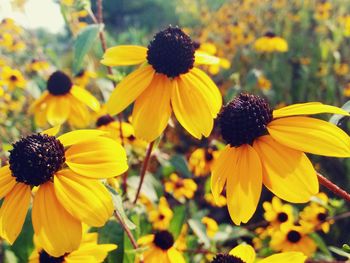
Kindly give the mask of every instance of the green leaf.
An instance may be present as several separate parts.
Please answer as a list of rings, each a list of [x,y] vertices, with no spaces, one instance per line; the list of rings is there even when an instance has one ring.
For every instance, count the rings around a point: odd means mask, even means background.
[[[330,246],[329,249],[336,254],[347,258],[348,259],[350,259],[350,253],[348,253],[341,249],[336,247]]]
[[[323,240],[321,236],[316,233],[311,233],[310,236],[315,242],[318,248],[326,255],[331,259],[332,257],[331,253],[328,248],[324,241]]]
[[[189,171],[187,162],[185,158],[182,155],[176,154],[170,159],[170,162],[181,175],[188,177],[192,177],[192,173]]]
[[[190,219],[189,218],[188,223],[194,233],[198,238],[199,239],[199,243],[203,243],[205,248],[210,246],[210,242],[206,234],[206,230],[205,227],[200,221],[192,219]]]
[[[89,51],[93,45],[97,37],[100,30],[102,30],[102,26],[94,24],[95,25],[90,25],[81,30],[77,36],[74,42],[74,47],[73,45],[74,50],[73,69],[73,73],[76,74],[81,70],[82,70],[82,64],[85,56]]]
[[[344,244],[342,247],[342,249],[346,252],[350,253],[350,246],[348,244]]]
[[[169,230],[173,235],[175,240],[176,239],[177,239],[181,231],[183,225],[185,221],[186,215],[186,207],[183,205],[178,205],[180,206],[175,206],[173,209],[174,215],[170,223]]]
[[[338,114],[333,114],[329,121],[329,122],[334,124],[337,125],[338,125],[341,120],[345,117],[346,117],[346,116]],[[349,112],[350,112],[350,101],[347,101],[341,108],[346,111]]]

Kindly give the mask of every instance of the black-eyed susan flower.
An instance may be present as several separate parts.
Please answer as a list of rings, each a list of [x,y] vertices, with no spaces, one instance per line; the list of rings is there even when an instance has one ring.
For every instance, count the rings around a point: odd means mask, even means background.
[[[147,236],[142,237],[138,240],[138,244],[147,250],[143,253],[143,261],[146,263],[185,263],[185,260],[181,252],[177,248],[174,243],[175,243],[173,235],[169,232],[165,230],[149,235],[145,235]]]
[[[277,52],[287,52],[288,50],[288,44],[286,40],[284,38],[277,36],[272,32],[267,32],[265,35],[257,39],[254,43],[254,49],[258,52],[266,53]]]
[[[273,263],[277,262],[290,263],[302,263],[306,261],[306,256],[299,252],[292,252],[280,253],[272,255],[263,259],[256,260],[256,254],[253,248],[249,245],[245,244],[241,244],[232,249],[228,254],[218,254],[210,263],[252,263],[256,262],[265,263]]]
[[[17,87],[20,88],[24,88],[26,84],[26,82],[22,74],[19,70],[15,69],[10,68],[12,67],[5,66],[4,68],[3,66],[1,73],[1,77],[0,77],[2,80],[4,85],[5,85],[11,90]]]
[[[280,230],[276,231],[272,234],[270,242],[270,246],[273,250],[278,251],[286,252],[291,251],[299,251],[309,257],[316,251],[317,247],[313,239],[308,236],[309,231],[302,226],[291,225],[287,224],[282,224]]]
[[[159,201],[159,204],[157,208],[153,208],[153,210],[149,212],[148,218],[151,223],[152,223],[153,229],[160,230],[164,230],[168,228],[170,224],[170,222],[173,217],[173,212],[170,208],[168,203],[165,197],[161,197]]]
[[[257,80],[257,84],[258,88],[262,90],[263,91],[268,91],[270,90],[272,85],[270,80],[268,80],[265,76],[261,75],[262,76],[259,76]]]
[[[88,85],[91,79],[95,79],[97,76],[98,75],[94,72],[89,70],[81,70],[81,71],[77,73],[74,77],[73,81],[76,85],[84,88],[85,87]]]
[[[57,128],[52,128],[44,134],[35,134],[25,137],[14,143],[9,156],[9,164],[0,169],[0,199],[4,198],[0,211],[0,235],[11,244],[15,241],[22,228],[32,196],[32,188],[36,189],[33,197],[32,216],[33,227],[38,243],[49,254],[56,257],[76,250],[79,246],[82,235],[82,222],[92,226],[103,226],[112,214],[114,209],[111,197],[108,191],[98,179],[115,177],[127,170],[126,154],[124,149],[116,142],[103,136],[103,132],[95,130],[79,130],[67,133],[57,137],[53,136],[58,132]]]
[[[75,250],[69,253],[67,253],[59,257],[52,256],[40,247],[34,236],[34,240],[35,248],[31,255],[29,259],[29,263],[77,263],[82,262],[100,263],[104,261],[110,251],[114,250],[118,247],[114,244],[98,244],[98,233],[84,233],[79,247]]]
[[[206,229],[207,236],[211,238],[214,237],[217,232],[219,228],[217,222],[212,218],[206,216],[202,218],[201,222],[205,225]]]
[[[267,220],[270,224],[270,225],[279,227],[281,223],[294,223],[293,207],[291,205],[287,204],[283,204],[279,198],[277,197],[273,197],[271,202],[264,202],[263,205],[264,211],[265,209],[264,216],[265,220]]]
[[[219,155],[219,151],[214,147],[209,147],[207,148],[199,148],[192,152],[189,158],[189,160],[188,165],[191,172],[196,176],[204,176],[208,175],[211,171],[211,169]]]
[[[135,71],[126,77],[113,91],[107,104],[108,112],[113,115],[119,113],[135,100],[132,116],[132,123],[134,127],[136,136],[149,142],[154,140],[163,132],[166,127],[172,111],[181,125],[193,136],[199,139],[203,136],[208,137],[213,127],[213,121],[220,109],[222,104],[221,94],[212,80],[201,70],[195,67],[193,63],[202,64],[211,64],[214,57],[201,53],[196,53],[191,39],[179,27],[170,27],[156,34],[147,48],[139,46],[118,46],[107,49],[101,63],[110,66],[115,66],[143,64]]]
[[[309,201],[310,197],[318,192],[319,186],[316,173],[310,161],[304,152],[327,156],[350,157],[350,140],[348,135],[338,127],[328,122],[301,115],[307,115],[325,113],[330,113],[350,115],[345,111],[336,107],[314,102],[291,105],[272,111],[266,101],[258,96],[246,94],[241,94],[223,108],[218,119],[222,136],[228,145],[221,153],[212,172],[211,187],[214,198],[218,198],[226,183],[226,191],[227,203],[231,218],[235,224],[246,223],[255,212],[263,184],[278,197],[289,202],[300,203]]]
[[[32,73],[38,73],[49,69],[50,65],[46,60],[40,59],[32,59],[30,63],[27,66],[27,71],[28,71]]]
[[[334,65],[334,70],[336,74],[340,76],[344,76],[348,74],[349,72],[349,65],[346,63],[339,63]]]
[[[100,109],[100,105],[97,99],[86,90],[73,84],[69,76],[61,71],[55,71],[49,78],[47,82],[47,90],[30,106],[30,112],[34,113],[36,123],[40,126],[44,126],[48,122],[51,126],[60,125],[67,121],[70,124],[75,127],[84,127],[88,125],[90,121],[90,113],[88,108],[96,112]]]
[[[179,177],[176,173],[172,173],[169,178],[169,180],[165,182],[165,191],[173,195],[175,199],[179,200],[180,201],[184,201],[185,198],[190,199],[192,199],[196,190],[197,190],[197,184],[192,179],[188,178],[183,178]]]

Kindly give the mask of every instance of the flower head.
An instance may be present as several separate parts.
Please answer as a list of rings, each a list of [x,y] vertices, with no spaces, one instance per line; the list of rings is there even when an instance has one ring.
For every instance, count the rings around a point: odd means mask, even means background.
[[[173,213],[169,206],[167,201],[165,197],[161,197],[159,201],[159,205],[158,208],[152,210],[149,214],[149,219],[152,224],[153,228],[157,230],[164,230],[168,228],[170,224],[170,222],[173,217]]]
[[[197,186],[195,182],[191,179],[186,179],[180,178],[177,174],[173,173],[170,176],[170,180],[165,182],[165,191],[169,193],[172,193],[175,198],[179,200],[186,198],[190,199],[193,198],[194,194],[197,189]]]
[[[286,40],[281,37],[276,36],[273,32],[267,32],[265,35],[257,39],[254,44],[254,47],[257,52],[267,53],[276,52],[287,52],[288,50],[288,44]]]
[[[319,187],[316,172],[304,152],[327,156],[350,157],[350,142],[349,137],[346,133],[336,126],[324,121],[299,115],[306,115],[324,113],[333,113],[345,115],[350,115],[343,110],[335,107],[315,102],[293,105],[272,111],[265,100],[257,96],[246,94],[241,94],[223,108],[219,116],[219,124],[221,128],[222,137],[228,144],[221,153],[212,172],[211,187],[215,199],[219,196],[226,184],[227,203],[231,218],[237,224],[248,221],[254,213],[260,197],[262,183],[279,198],[290,202],[301,203],[309,201],[310,197],[318,192]]]

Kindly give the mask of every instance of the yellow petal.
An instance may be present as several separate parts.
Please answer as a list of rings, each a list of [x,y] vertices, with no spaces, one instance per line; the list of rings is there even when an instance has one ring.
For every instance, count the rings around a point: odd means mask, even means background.
[[[241,259],[246,263],[254,263],[256,255],[256,254],[253,247],[249,245],[245,244],[240,244],[234,248],[228,253],[231,255],[237,257]]]
[[[92,118],[88,109],[85,104],[81,103],[81,102],[76,100],[72,95],[71,98],[71,113],[68,119],[68,122],[71,126],[81,128],[85,128],[90,122]]]
[[[59,125],[57,125],[53,127],[43,131],[40,133],[45,134],[50,136],[54,136],[57,135],[60,130],[61,126]]]
[[[256,140],[255,141],[253,147],[257,151],[262,163],[263,171],[263,182],[265,186],[277,196],[289,202],[297,203],[301,203],[309,201],[312,195],[315,195],[319,189],[318,179],[315,171],[310,161],[303,152],[291,149],[278,143],[270,136],[263,136]]]
[[[273,117],[276,118],[292,116],[299,115],[307,115],[325,113],[329,113],[345,115],[349,116],[348,112],[340,108],[334,106],[328,105],[323,104],[318,102],[307,102],[309,103],[305,103],[295,104],[278,109],[273,111]]]
[[[15,179],[12,175],[10,168],[9,170],[9,165],[7,165],[5,166],[0,168],[0,199],[1,199],[11,191],[16,184],[16,180]]]
[[[97,137],[91,140],[72,145],[65,153],[66,159],[66,164],[76,173],[83,176],[93,178],[111,178],[120,175],[128,169],[125,149],[120,144],[110,138],[102,137]]]
[[[147,48],[141,46],[125,45],[120,45],[122,46],[111,47],[113,48],[108,48],[103,56],[101,63],[108,66],[118,66],[133,65],[142,63],[146,61],[147,53]]]
[[[350,157],[350,138],[344,131],[331,123],[313,118],[305,117],[289,117],[274,120],[268,124],[268,130],[270,134],[275,140],[284,145],[302,151],[320,155],[339,157]]]
[[[182,126],[193,136],[198,139],[201,139],[202,135],[208,137],[213,127],[213,118],[211,114],[211,111],[206,102],[203,95],[196,89],[189,85],[188,81],[184,80],[181,76],[173,80],[173,87],[171,97],[171,101],[175,116]]]
[[[75,250],[79,247],[82,236],[82,229],[81,222],[67,212],[58,200],[55,194],[53,183],[47,182],[39,187],[34,199],[32,214],[32,220],[35,234],[37,237],[38,243],[46,252],[55,257],[57,257]]]
[[[43,92],[41,96],[30,105],[29,109],[29,113],[31,113],[35,112],[38,107],[40,107],[41,104],[45,103],[48,97],[52,97],[52,94],[51,96],[47,90]]]
[[[93,139],[102,135],[107,134],[103,131],[99,130],[95,130],[91,129],[92,130],[78,130],[66,133],[58,137],[58,139],[65,147],[71,145],[80,143],[84,141]]]
[[[281,253],[275,254],[264,259],[258,262],[261,263],[282,263],[280,262],[287,263],[304,263],[307,257],[303,253],[299,252],[284,252],[286,253]]]
[[[90,226],[102,227],[106,221],[110,218],[114,210],[111,196],[105,187],[99,181],[85,178],[75,174],[68,169],[57,172],[54,181],[55,194],[60,202],[66,210],[76,218]]]
[[[158,137],[160,136],[166,127],[168,122],[171,115],[170,97],[172,85],[170,81],[166,76],[161,74],[157,75],[153,79],[151,83],[147,89],[138,97],[134,106],[132,116],[132,122],[135,132],[135,136],[148,142],[154,141]]]
[[[114,115],[122,111],[129,105],[148,87],[152,80],[155,73],[154,69],[150,66],[146,66],[138,69],[133,72],[123,79],[116,87],[113,91],[107,103],[107,109],[108,113]]]
[[[227,180],[228,176],[230,176],[233,168],[234,168],[234,159],[236,156],[236,148],[232,147],[229,145],[227,145],[224,150],[221,151],[219,156],[214,165],[211,177],[211,189],[215,202],[217,203],[219,199],[219,197],[224,187]]]
[[[73,86],[70,91],[71,94],[79,101],[83,103],[91,109],[96,112],[99,111],[100,107],[100,105],[97,99],[90,93],[86,90],[77,86],[73,85]]]
[[[202,65],[215,65],[220,63],[220,59],[218,57],[210,55],[208,53],[200,51],[196,51],[195,54],[195,64]]]
[[[188,80],[189,81],[189,85],[198,90],[202,95],[211,111],[212,117],[215,119],[222,106],[222,97],[220,92],[218,88],[215,84],[209,77],[206,73],[197,68],[193,68],[189,73],[182,76],[182,78],[184,78]]]
[[[67,119],[70,113],[70,101],[68,97],[66,96],[55,96],[55,98],[50,100],[50,103],[48,104],[47,113],[47,119],[48,121],[52,126],[59,125],[63,124]]]
[[[26,185],[21,183],[17,183],[13,188],[6,196],[0,210],[0,235],[12,245],[17,238],[21,231],[23,226],[30,203],[31,197],[31,192],[30,187]]]
[[[259,157],[254,149],[249,145],[243,145],[237,148],[236,147],[235,157],[231,161],[233,164],[227,177],[227,186],[226,188],[227,204],[230,215],[233,221],[236,225],[240,225],[241,222],[246,223],[251,218],[255,211],[260,197],[262,185],[262,169]]]
[[[168,260],[170,263],[184,263],[186,262],[183,255],[174,247],[170,248],[167,252]]]

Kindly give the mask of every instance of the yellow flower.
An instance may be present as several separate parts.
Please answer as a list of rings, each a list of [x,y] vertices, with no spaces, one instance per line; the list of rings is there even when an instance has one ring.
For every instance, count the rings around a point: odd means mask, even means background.
[[[274,196],[270,204],[270,202],[264,202],[263,205],[264,211],[265,209],[264,217],[272,226],[276,226],[278,227],[283,223],[294,223],[293,208],[291,205],[287,204],[283,204],[279,198]]]
[[[190,134],[196,138],[208,137],[213,127],[213,121],[220,109],[222,104],[221,94],[212,80],[202,71],[194,66],[195,62],[199,64],[212,64],[216,58],[204,53],[195,53],[193,42],[182,30],[176,27],[170,27],[156,34],[147,48],[139,46],[120,46],[109,48],[105,53],[101,63],[105,65],[112,66],[144,64],[135,71],[127,76],[113,91],[107,104],[108,112],[113,115],[119,113],[136,100],[133,110],[132,119],[136,137],[150,142],[159,137],[166,127],[173,110],[178,121]]]
[[[259,76],[257,82],[257,84],[259,88],[260,89],[264,91],[267,91],[271,89],[271,83],[268,79],[263,76]]]
[[[307,234],[308,230],[301,226],[290,225],[288,224],[284,224],[280,226],[280,230],[273,233],[271,237],[270,246],[273,250],[278,251],[286,252],[291,251],[299,251],[303,253],[308,257],[312,256],[315,251],[316,251],[317,247],[314,241]]]
[[[268,53],[275,52],[287,52],[288,50],[288,44],[286,40],[282,38],[275,35],[275,34],[271,32],[267,32],[264,36],[257,39],[254,44],[254,47],[257,52],[264,52]]]
[[[346,85],[343,90],[343,95],[346,97],[350,97],[350,83],[346,84]]]
[[[227,254],[219,254],[210,262],[213,263],[229,262],[252,263],[256,262],[263,263],[273,263],[277,262],[290,263],[302,263],[306,261],[306,256],[299,252],[291,252],[281,253],[275,254],[260,260],[256,260],[256,254],[253,247],[249,245],[245,244],[240,244],[234,248]]]
[[[33,59],[27,66],[27,70],[30,72],[37,72],[44,71],[50,68],[48,67],[50,66],[48,62],[44,60]]]
[[[88,107],[92,110],[97,112],[100,108],[100,105],[96,98],[83,88],[73,85],[70,78],[64,73],[60,71],[55,71],[49,78],[47,84],[47,90],[30,106],[30,112],[34,114],[36,123],[40,126],[44,126],[47,122],[51,125],[60,125],[67,121],[73,126],[78,127],[83,127],[90,123],[90,115]]]
[[[146,248],[146,250],[143,254],[143,261],[146,263],[185,263],[185,259],[181,253],[177,248],[174,243],[174,239],[171,233],[165,230],[163,230],[151,235],[147,235],[139,239],[138,242],[139,245]]]
[[[177,174],[173,173],[170,176],[170,180],[165,182],[165,191],[172,194],[173,195],[175,199],[182,200],[185,198],[189,199],[193,198],[194,194],[197,189],[197,186],[195,182],[191,179],[186,179],[180,178]]]
[[[214,237],[218,230],[219,229],[218,226],[217,222],[213,219],[205,216],[205,217],[202,218],[201,222],[205,225],[206,229],[207,236],[211,238]]]
[[[39,245],[50,255],[57,257],[76,250],[80,245],[82,234],[82,221],[88,225],[98,227],[103,226],[113,213],[114,208],[110,194],[98,179],[111,178],[123,173],[128,169],[125,150],[116,142],[103,136],[103,132],[96,130],[79,130],[70,132],[57,137],[53,136],[58,132],[58,128],[54,127],[41,134],[35,134],[25,137],[13,144],[13,148],[10,152],[9,165],[0,168],[0,198],[4,198],[0,211],[0,235],[12,245],[21,231],[32,198],[33,198],[32,213],[33,228]]]
[[[36,237],[34,237],[35,250],[32,253],[29,259],[29,263],[54,262],[70,263],[71,262],[83,262],[100,263],[104,261],[110,251],[114,250],[118,247],[113,244],[98,244],[98,237],[97,233],[84,233],[79,247],[75,250],[69,253],[63,255],[59,257],[52,256],[45,251],[40,246],[37,242]]]
[[[91,79],[95,79],[97,76],[97,74],[95,72],[86,70],[81,70],[78,74],[74,76],[74,83],[79,86],[82,87],[86,87],[88,83],[89,83]]]
[[[212,146],[208,148],[201,148],[197,149],[190,155],[188,165],[191,172],[196,176],[205,176],[209,174],[216,160],[219,155],[219,151],[215,150]]]
[[[258,96],[246,94],[241,94],[223,108],[219,116],[218,122],[221,128],[222,137],[228,144],[218,157],[211,176],[211,187],[215,200],[220,195],[226,182],[226,193],[228,208],[231,218],[235,224],[245,223],[251,218],[255,211],[260,197],[261,189],[263,184],[278,197],[289,202],[298,203],[308,202],[311,196],[318,192],[319,186],[316,173],[310,161],[304,152],[326,156],[343,157],[350,157],[350,140],[348,135],[338,127],[325,121],[300,115],[307,115],[325,113],[331,113],[349,115],[346,111],[333,106],[326,105],[316,102],[296,104],[272,111],[266,101]]]
[[[339,64],[335,64],[334,66],[334,70],[337,75],[342,76],[346,75],[349,71],[349,65],[345,63],[341,63]]]
[[[227,203],[226,198],[225,196],[221,195],[220,194],[216,201],[215,199],[214,201],[214,198],[212,194],[213,193],[206,193],[204,197],[207,203],[208,202],[210,205],[218,207],[222,207],[226,206]]]
[[[0,39],[0,46],[4,47],[8,49],[13,45],[13,38],[11,34],[7,32],[5,32],[1,34]]]
[[[149,212],[149,220],[152,224],[153,228],[157,230],[164,230],[168,228],[171,220],[173,217],[173,213],[169,206],[167,201],[165,197],[161,197],[160,199],[158,208],[153,210]]]
[[[7,87],[11,90],[17,87],[22,88],[24,88],[26,84],[26,82],[22,74],[19,70],[13,69],[10,67],[6,66],[2,68],[1,74],[1,78],[3,82],[4,85],[9,86]]]

